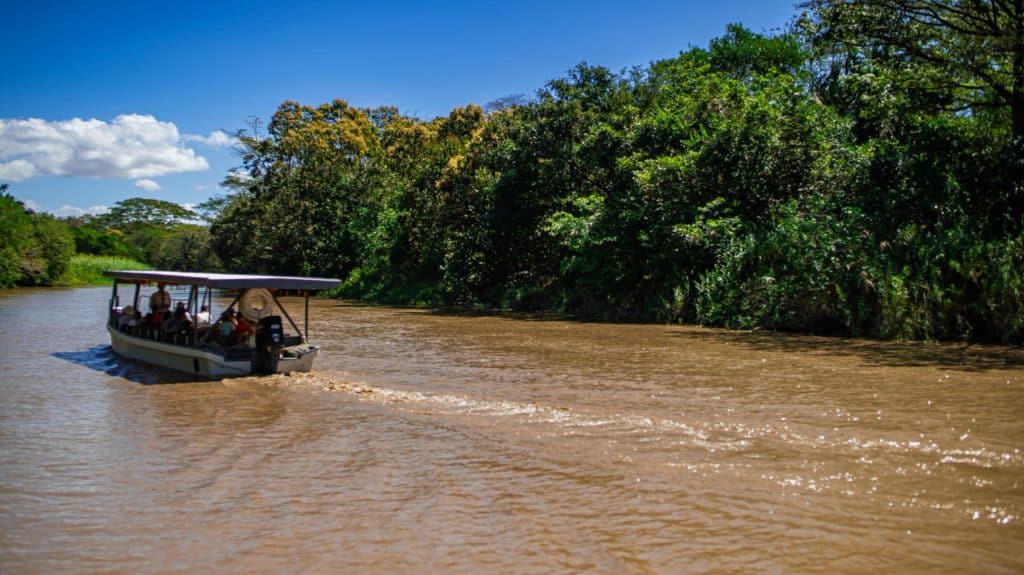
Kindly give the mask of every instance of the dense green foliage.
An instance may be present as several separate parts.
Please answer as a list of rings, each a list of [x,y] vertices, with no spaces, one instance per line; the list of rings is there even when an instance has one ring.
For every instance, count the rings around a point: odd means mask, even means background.
[[[102,256],[86,254],[77,254],[71,258],[67,271],[59,280],[59,285],[67,286],[99,285],[112,283],[111,279],[103,276],[101,271],[108,270],[150,269],[150,267],[133,259],[114,256]]]
[[[197,214],[176,204],[159,200],[135,198],[118,202],[107,214],[58,220],[47,214],[34,213],[7,193],[5,184],[0,195],[0,287],[27,286],[76,285],[107,282],[99,272],[102,265],[108,269],[141,269],[155,267],[174,270],[213,271],[220,269],[220,261],[212,250],[209,227],[196,223]]]
[[[1024,13],[1020,1],[954,0],[809,0],[788,33],[768,37],[735,25],[707,46],[621,74],[582,63],[529,97],[511,96],[482,107],[470,105],[429,121],[404,116],[393,108],[359,109],[339,100],[317,106],[283,103],[267,126],[241,132],[243,170],[224,181],[233,193],[207,206],[216,211],[208,239],[228,269],[251,272],[335,275],[345,278],[343,294],[386,301],[551,309],[595,319],[685,322],[889,337],[1020,342],[1024,337]],[[154,264],[154,252],[131,226],[110,222]]]
[[[973,116],[985,116],[989,127],[1011,132],[1017,137],[1024,136],[1024,2],[1017,0],[808,0],[803,6],[806,10],[800,24],[804,33],[812,40],[815,53],[827,74],[826,92],[855,111],[863,106],[861,119],[900,101],[908,112],[930,114],[940,111],[966,112]],[[854,100],[865,95],[877,96],[879,107]]]
[[[161,200],[142,198],[131,198],[116,203],[108,212],[101,215],[81,218],[71,222],[78,253],[126,258],[138,261],[155,268],[188,271],[215,271],[220,269],[220,261],[213,251],[208,226],[197,223],[199,215],[177,204]]]
[[[428,122],[403,116],[393,109],[355,109],[340,100],[317,107],[283,103],[264,133],[243,133],[245,179],[237,179],[212,227],[214,246],[232,270],[340,275],[347,295],[403,302],[556,309],[590,319],[678,321],[889,337],[1016,341],[1024,338],[1024,232],[1022,228],[1022,143],[1017,117],[1021,88],[1020,15],[1006,17],[1007,3],[885,1],[858,3],[811,1],[792,32],[769,38],[735,25],[708,46],[624,74],[582,64],[540,89],[533,99],[510,98],[481,109],[472,105]],[[988,21],[970,11],[996,6],[994,29],[976,33],[998,36],[992,63],[971,55],[981,41],[966,25]]]
[[[113,230],[83,224],[78,225],[68,225],[74,239],[76,253],[82,254],[115,256],[138,260],[143,258],[142,252],[130,243],[124,234],[117,230]]]
[[[5,192],[0,194],[0,287],[51,285],[64,274],[74,253],[74,241],[66,226],[49,215],[31,212]]]

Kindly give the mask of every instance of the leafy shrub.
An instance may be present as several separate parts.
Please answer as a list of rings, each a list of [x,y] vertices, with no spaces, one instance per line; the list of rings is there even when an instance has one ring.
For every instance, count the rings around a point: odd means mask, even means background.
[[[802,209],[794,199],[778,209],[775,226],[759,234],[751,234],[735,239],[720,253],[716,264],[697,284],[697,319],[702,323],[750,329],[755,327],[825,332],[842,331],[858,333],[865,329],[874,287],[861,215],[849,207],[838,214],[830,213],[820,200]]]
[[[114,256],[99,256],[87,254],[78,254],[71,258],[67,271],[60,277],[57,284],[67,286],[98,285],[110,284],[112,280],[103,276],[101,272],[105,270],[140,270],[151,269],[149,266],[132,259]]]
[[[0,288],[7,288],[14,287],[20,277],[19,265],[20,257],[18,253],[11,247],[4,247],[0,249]]]

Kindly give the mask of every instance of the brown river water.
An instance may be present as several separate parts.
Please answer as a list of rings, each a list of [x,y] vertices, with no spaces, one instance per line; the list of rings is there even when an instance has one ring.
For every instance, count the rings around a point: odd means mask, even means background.
[[[199,382],[112,355],[103,322],[108,289],[0,291],[0,394],[0,573],[1024,573],[1024,355],[1020,348],[871,342],[670,326],[593,324],[369,306],[329,300],[312,300],[311,338],[324,346],[313,374]]]

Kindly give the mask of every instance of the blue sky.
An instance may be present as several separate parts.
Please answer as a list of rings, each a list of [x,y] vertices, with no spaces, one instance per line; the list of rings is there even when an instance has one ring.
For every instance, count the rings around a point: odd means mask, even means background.
[[[195,205],[219,193],[218,183],[239,163],[224,136],[245,127],[250,116],[268,119],[283,100],[313,105],[341,98],[359,107],[397,106],[403,113],[429,119],[469,103],[481,104],[509,94],[530,94],[581,61],[618,70],[669,57],[722,35],[728,23],[739,22],[757,32],[774,32],[786,25],[797,12],[791,0],[592,1],[300,2],[55,2],[4,1],[4,47],[0,52],[0,72],[5,82],[0,94],[0,182],[11,184],[9,192],[35,209],[65,215],[97,210],[136,195]]]

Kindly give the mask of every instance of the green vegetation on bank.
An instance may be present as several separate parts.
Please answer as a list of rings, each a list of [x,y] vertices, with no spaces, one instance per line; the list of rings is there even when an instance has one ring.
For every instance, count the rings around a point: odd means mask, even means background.
[[[49,215],[33,213],[25,209],[22,204],[6,193],[7,185],[0,185],[0,288],[22,285],[33,286],[52,285],[64,274],[75,251],[71,234],[65,225]]]
[[[215,271],[220,269],[220,261],[212,251],[208,226],[194,222],[200,218],[197,214],[174,203],[151,199],[133,198],[119,202],[103,215],[61,219],[31,211],[7,192],[8,185],[0,185],[0,288],[19,286],[71,286],[109,283],[99,272],[103,269],[146,269],[157,268],[192,271],[197,270]]]
[[[101,256],[85,254],[77,254],[71,258],[67,271],[57,280],[56,285],[69,286],[101,285],[113,282],[102,275],[102,270],[139,270],[152,268],[133,259],[115,256]]]
[[[481,108],[472,104],[430,121],[404,116],[394,108],[358,109],[340,100],[315,106],[284,102],[267,125],[241,132],[245,178],[233,176],[211,228],[213,245],[229,269],[261,272],[335,275],[345,278],[344,295],[385,301],[555,310],[593,319],[681,322],[901,338],[1020,342],[1024,337],[1024,16],[1019,3],[930,0],[919,2],[813,0],[805,3],[791,31],[768,37],[735,25],[708,46],[622,73],[582,63],[531,96],[510,96]]]
[[[673,322],[899,338],[1020,343],[1024,338],[1024,10],[1020,2],[944,0],[808,0],[786,32],[764,36],[734,24],[708,45],[622,73],[582,63],[529,96],[514,95],[481,106],[467,105],[431,121],[402,115],[396,108],[355,109],[342,100],[312,106],[285,101],[265,127],[257,122],[240,134],[243,169],[224,180],[231,193],[204,206],[213,216],[209,227],[186,223],[191,216],[155,200],[127,199],[103,216],[67,222],[78,252],[128,256],[165,269],[208,269],[343,277],[342,295],[381,301],[559,311],[588,319]],[[0,236],[0,282],[38,286],[64,273],[68,241],[50,217],[27,213],[20,232]]]

